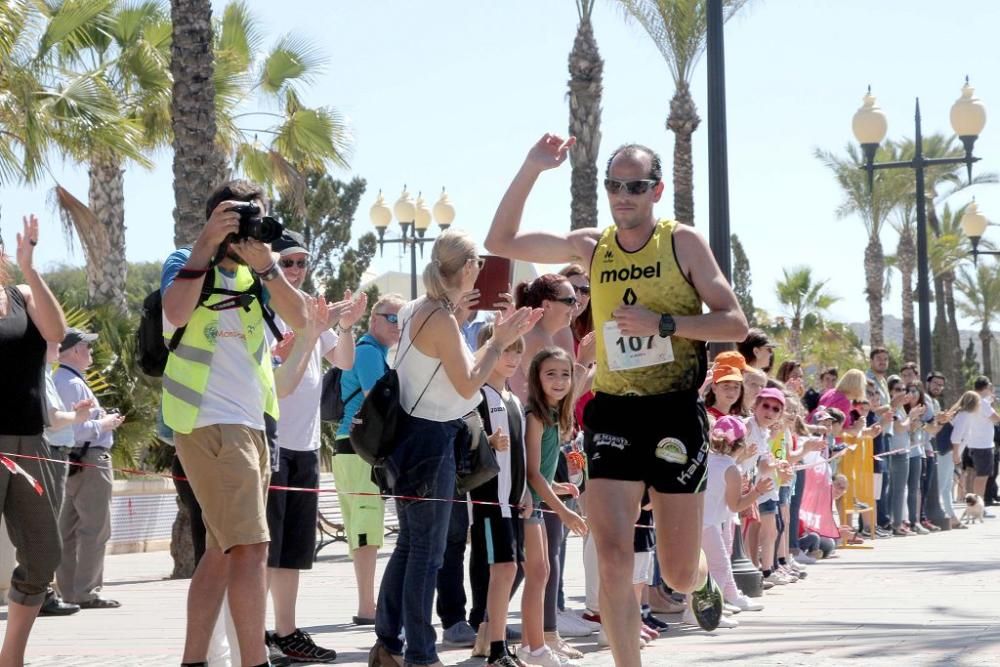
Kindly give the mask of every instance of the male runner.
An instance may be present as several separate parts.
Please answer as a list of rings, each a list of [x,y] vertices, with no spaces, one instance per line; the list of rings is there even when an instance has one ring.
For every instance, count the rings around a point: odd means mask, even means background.
[[[589,264],[592,284],[591,304],[597,338],[598,364],[593,387],[596,395],[584,414],[590,470],[589,493],[601,501],[589,503],[588,521],[598,548],[602,621],[618,667],[641,665],[638,640],[640,617],[631,586],[633,534],[643,492],[651,486],[658,555],[664,580],[674,590],[692,594],[692,606],[702,628],[715,629],[721,614],[721,595],[709,576],[700,547],[704,476],[708,448],[706,412],[697,392],[706,374],[705,341],[742,341],[747,334],[747,324],[736,299],[703,238],[693,228],[655,217],[652,209],[664,191],[659,155],[642,145],[626,145],[615,151],[608,163],[605,183],[615,224],[605,230],[585,229],[568,232],[521,232],[520,223],[525,202],[540,172],[562,165],[576,139],[547,134],[536,143],[502,199],[484,246],[492,253],[512,258],[543,263],[572,262]]]

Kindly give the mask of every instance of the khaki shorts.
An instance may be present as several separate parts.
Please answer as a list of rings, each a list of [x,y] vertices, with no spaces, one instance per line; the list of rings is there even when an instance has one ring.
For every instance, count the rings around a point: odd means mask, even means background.
[[[265,543],[270,541],[266,512],[267,489],[270,481],[270,466],[268,449],[263,432],[241,425],[220,424],[195,429],[189,434],[175,433],[176,451],[202,512],[206,530],[206,548],[221,548],[225,553],[235,546]]]
[[[382,546],[384,533],[384,500],[379,495],[379,488],[371,480],[372,467],[356,454],[337,453],[333,458],[333,473],[350,552],[365,546]],[[355,495],[360,493],[372,495]]]

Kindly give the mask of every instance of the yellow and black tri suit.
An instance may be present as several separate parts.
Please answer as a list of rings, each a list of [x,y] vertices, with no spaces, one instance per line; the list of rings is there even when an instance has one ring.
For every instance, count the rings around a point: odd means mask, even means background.
[[[627,337],[614,330],[612,313],[621,305],[640,305],[662,315],[691,316],[702,314],[704,304],[678,262],[673,236],[678,222],[660,219],[645,245],[629,253],[618,244],[615,225],[606,229],[597,244],[590,264],[591,304],[597,341],[597,367],[593,387],[596,395],[585,410],[586,441],[591,477],[645,482],[661,493],[692,493],[702,490],[707,456],[707,415],[697,392],[706,374],[706,343],[674,336],[669,339]],[[656,363],[625,358],[627,351],[669,345],[672,361]]]

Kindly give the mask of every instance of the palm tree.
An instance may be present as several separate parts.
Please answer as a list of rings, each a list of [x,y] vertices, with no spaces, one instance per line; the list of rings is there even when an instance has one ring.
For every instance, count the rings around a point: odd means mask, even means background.
[[[59,44],[59,60],[69,66],[99,73],[101,81],[119,102],[118,113],[140,133],[137,149],[149,153],[165,144],[169,134],[169,112],[170,80],[169,59],[170,24],[164,8],[155,0],[138,2],[115,2],[99,15],[80,25],[81,39]],[[56,186],[54,193],[68,233],[76,229],[85,253],[89,301],[92,305],[108,305],[119,312],[125,312],[125,281],[127,268],[125,242],[124,178],[127,155],[113,149],[88,142],[78,148],[80,158],[89,164],[88,205],[84,205],[63,187]],[[56,11],[63,12],[74,6],[67,2]],[[140,164],[151,166],[144,158]]]
[[[173,83],[171,101],[174,194],[175,246],[193,243],[204,224],[204,200],[207,195],[224,177],[228,170],[223,153],[216,145],[216,89],[207,83],[214,80],[212,13],[210,0],[171,0],[171,73]]]
[[[983,262],[978,265],[973,273],[964,267],[959,269],[956,286],[963,299],[957,303],[959,313],[980,324],[980,337],[982,349],[983,372],[990,376],[992,369],[991,343],[992,339],[991,324],[1000,312],[1000,267],[994,262]]]
[[[24,182],[34,184],[51,175],[47,162],[53,151],[74,159],[91,150],[111,150],[130,159],[142,160],[141,135],[135,123],[122,115],[120,101],[106,83],[100,70],[62,67],[62,60],[67,53],[87,45],[94,35],[92,25],[101,21],[114,0],[82,0],[64,4],[12,0],[0,4],[0,159],[0,183]]]
[[[783,269],[783,279],[776,284],[777,297],[780,303],[787,308],[791,320],[789,330],[789,353],[791,358],[796,358],[800,350],[800,339],[805,319],[811,316],[821,321],[823,315],[839,298],[824,292],[828,280],[813,282],[811,267],[799,267],[791,270]]]
[[[866,173],[861,169],[864,163],[863,157],[855,145],[851,142],[845,146],[846,158],[817,148],[813,155],[831,169],[845,197],[835,212],[840,219],[856,214],[863,222],[868,240],[864,252],[864,268],[870,320],[870,346],[884,346],[883,321],[883,278],[885,270],[885,258],[880,236],[884,225],[906,191],[905,180],[900,177],[900,170],[880,170],[875,172],[873,186],[869,192]],[[876,161],[884,161],[892,157],[885,147],[880,147],[876,155]]]
[[[666,127],[675,134],[673,170],[674,202],[675,219],[686,224],[694,225],[692,137],[700,122],[696,106],[690,91],[690,82],[696,65],[705,48],[707,25],[706,14],[707,0],[619,0],[627,18],[633,19],[643,27],[666,61],[675,85],[675,92],[671,100]],[[748,0],[724,0],[724,20],[729,20]]]
[[[350,131],[343,116],[333,107],[308,107],[301,101],[304,85],[310,84],[327,62],[319,49],[305,40],[292,36],[284,36],[269,50],[265,51],[262,38],[263,28],[242,0],[227,4],[216,31],[215,60],[216,115],[218,127],[217,142],[237,173],[268,186],[296,204],[300,212],[304,213],[307,172],[327,172],[332,167],[347,168],[351,141]],[[247,106],[271,108],[263,111],[244,111]]]
[[[591,19],[596,0],[576,0],[579,22],[573,48],[569,55],[568,67],[570,75],[568,96],[570,109],[569,134],[576,137],[576,144],[570,149],[571,177],[571,228],[596,227],[598,218],[597,201],[598,168],[597,161],[601,138],[600,128],[603,64],[594,35]]]

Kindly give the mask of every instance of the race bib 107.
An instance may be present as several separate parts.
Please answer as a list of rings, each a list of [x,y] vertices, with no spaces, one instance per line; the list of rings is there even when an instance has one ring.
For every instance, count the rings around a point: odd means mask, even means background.
[[[605,323],[603,330],[603,334],[608,367],[612,371],[628,370],[667,363],[674,361],[671,338],[663,338],[656,334],[648,336],[624,336],[620,331],[616,322],[612,320]]]

